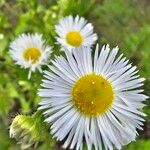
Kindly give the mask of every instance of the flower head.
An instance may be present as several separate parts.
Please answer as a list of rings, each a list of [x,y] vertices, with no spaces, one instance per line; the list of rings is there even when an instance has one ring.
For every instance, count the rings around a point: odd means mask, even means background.
[[[29,71],[28,78],[30,78],[32,70],[34,72],[37,68],[40,72],[41,70],[41,65],[47,64],[48,55],[50,54],[51,50],[51,48],[45,45],[45,41],[42,39],[42,35],[38,34],[21,34],[20,36],[16,38],[12,43],[11,41],[10,48],[10,52],[11,56],[16,63],[17,64],[24,68],[29,68]]]
[[[57,57],[53,63],[54,67],[50,66],[50,71],[45,71],[44,79],[42,85],[43,89],[39,89],[39,94],[42,98],[40,105],[40,109],[44,109],[44,113],[46,120],[51,126],[51,133],[60,141],[64,140],[64,148],[68,147],[71,149],[75,148],[77,150],[82,149],[84,138],[89,150],[91,150],[94,144],[95,150],[101,150],[103,146],[107,149],[113,150],[113,146],[118,149],[132,141],[135,140],[137,133],[136,129],[142,129],[144,118],[145,114],[140,111],[144,105],[142,102],[148,97],[141,93],[143,90],[139,89],[143,84],[144,78],[140,78],[135,67],[128,63],[128,60],[121,55],[117,58],[118,50],[118,46],[111,51],[108,45],[102,47],[101,53],[99,50],[98,45],[94,54],[94,59],[92,59],[92,53],[90,48],[86,47],[79,48],[72,52],[66,50],[66,59],[62,57]]]
[[[69,16],[65,17],[60,21],[58,25],[55,26],[56,32],[58,35],[57,39],[58,43],[62,45],[62,47],[66,47],[71,50],[71,49],[83,46],[92,46],[97,39],[97,35],[94,33],[93,32],[93,27],[91,23],[87,23],[87,21],[82,17],[76,16],[74,19],[72,16]]]

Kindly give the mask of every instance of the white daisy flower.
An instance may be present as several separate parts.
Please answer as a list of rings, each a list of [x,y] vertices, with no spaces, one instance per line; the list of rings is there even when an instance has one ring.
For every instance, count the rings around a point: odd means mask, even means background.
[[[28,78],[30,78],[32,70],[34,72],[37,68],[41,73],[41,65],[43,65],[47,64],[48,57],[51,52],[51,47],[46,46],[41,34],[22,34],[16,38],[12,43],[11,41],[10,48],[10,52],[11,56],[16,63],[17,64],[24,68],[29,68],[29,71]]]
[[[71,50],[73,48],[79,47],[82,46],[92,46],[97,39],[97,35],[94,33],[93,32],[93,27],[91,23],[87,23],[87,19],[86,21],[83,17],[76,16],[74,19],[72,16],[68,16],[64,18],[59,22],[59,24],[55,26],[56,33],[58,34],[57,41],[58,43],[62,45],[62,47],[66,47]]]
[[[51,133],[60,141],[64,141],[63,148],[67,147],[71,149],[82,150],[83,143],[85,140],[88,150],[91,150],[94,145],[95,150],[102,150],[103,148],[111,150],[115,147],[117,149],[121,149],[122,146],[127,144],[135,139],[138,134],[136,129],[142,129],[144,118],[145,114],[140,111],[144,105],[142,102],[148,97],[142,94],[143,90],[139,89],[143,84],[144,78],[140,78],[135,67],[128,63],[128,60],[121,55],[117,58],[118,46],[111,51],[108,45],[103,47],[100,53],[97,45],[97,47],[94,55],[94,59],[92,59],[91,49],[85,47],[77,49],[71,53],[70,51],[66,51],[66,59],[62,57],[58,57],[53,63],[54,66],[49,66],[51,71],[45,71],[44,79],[42,85],[43,89],[39,89],[39,94],[42,98],[39,109],[44,109],[44,114],[46,117],[46,122],[51,125]]]

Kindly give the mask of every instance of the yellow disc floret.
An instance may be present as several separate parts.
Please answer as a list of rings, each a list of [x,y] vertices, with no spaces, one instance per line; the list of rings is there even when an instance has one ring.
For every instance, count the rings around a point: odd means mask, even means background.
[[[24,53],[24,57],[26,60],[30,60],[33,62],[31,63],[36,63],[37,60],[38,62],[40,55],[41,57],[41,51],[40,53],[39,49],[32,47],[30,48],[28,48]]]
[[[96,116],[101,114],[108,110],[112,104],[114,99],[114,94],[113,89],[109,81],[104,78],[100,75],[97,75],[93,73],[93,74],[86,75],[82,77],[77,81],[73,87],[72,94],[72,99],[74,104],[79,111],[85,115]]]
[[[71,45],[72,46],[78,47],[81,46],[81,45],[83,41],[83,39],[80,33],[76,31],[71,31],[67,33],[66,38],[67,43]]]

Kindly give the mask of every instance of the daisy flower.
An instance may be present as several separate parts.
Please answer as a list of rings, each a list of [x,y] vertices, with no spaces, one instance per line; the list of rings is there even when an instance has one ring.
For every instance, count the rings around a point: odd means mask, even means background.
[[[103,46],[100,52],[98,46],[96,48],[93,60],[92,57],[91,49],[87,47],[81,47],[72,52],[66,50],[66,58],[61,57],[57,57],[55,61],[53,61],[53,66],[49,66],[51,71],[45,71],[44,77],[47,78],[43,80],[42,86],[43,88],[39,90],[39,94],[42,98],[39,109],[43,109],[46,119],[45,121],[51,125],[51,132],[58,141],[64,141],[63,147],[73,149],[82,150],[84,140],[85,140],[88,150],[91,150],[93,146],[97,150],[102,150],[103,148],[111,150],[115,147],[117,149],[121,149],[122,146],[127,144],[135,139],[138,134],[136,129],[142,129],[144,113],[140,111],[144,106],[143,101],[148,97],[142,94],[143,90],[139,88],[143,85],[144,78],[140,78],[135,67],[128,63],[128,60],[121,55],[117,58],[118,46],[111,51],[108,45],[107,46]]]
[[[66,47],[71,50],[73,48],[79,47],[82,46],[90,46],[94,44],[94,43],[97,39],[97,35],[94,33],[93,32],[93,27],[91,23],[87,23],[87,19],[86,21],[83,17],[76,16],[74,19],[72,16],[68,16],[60,20],[59,24],[55,26],[56,33],[58,34],[57,41],[58,43],[62,45],[62,47]]]
[[[10,54],[14,61],[23,68],[29,68],[29,71],[28,78],[30,78],[32,70],[34,72],[37,68],[41,73],[41,65],[47,64],[47,62],[48,56],[51,51],[51,48],[45,45],[45,41],[42,39],[42,35],[40,34],[22,34],[16,38],[12,43],[11,41],[10,48]]]

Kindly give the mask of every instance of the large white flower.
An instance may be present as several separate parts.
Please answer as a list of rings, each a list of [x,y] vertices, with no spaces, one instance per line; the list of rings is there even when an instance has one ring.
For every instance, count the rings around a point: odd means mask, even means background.
[[[97,35],[94,33],[93,32],[93,27],[91,23],[87,23],[87,19],[86,21],[83,17],[76,16],[74,19],[72,16],[68,16],[64,18],[59,22],[59,24],[55,26],[56,32],[58,35],[57,39],[58,43],[62,45],[62,47],[66,47],[71,50],[73,48],[79,47],[82,46],[90,46],[94,44],[94,43],[97,39]]]
[[[17,64],[24,68],[29,68],[29,71],[28,78],[30,78],[32,70],[33,72],[37,69],[36,68],[41,72],[41,65],[47,64],[47,60],[49,55],[51,51],[51,48],[45,45],[45,41],[42,39],[42,35],[40,34],[22,34],[16,38],[12,43],[11,41],[10,48],[10,53],[13,59],[16,63]]]
[[[43,89],[39,89],[39,94],[42,98],[39,109],[44,109],[44,114],[46,117],[46,122],[51,125],[51,133],[60,141],[64,140],[63,148],[69,147],[71,149],[82,150],[84,138],[89,150],[91,150],[93,144],[96,150],[102,150],[103,148],[111,150],[115,147],[115,148],[119,149],[123,146],[134,140],[138,134],[136,129],[142,129],[144,118],[145,114],[140,111],[144,105],[142,102],[148,97],[142,94],[143,90],[139,89],[143,84],[144,78],[140,78],[135,67],[128,63],[128,60],[121,55],[117,58],[118,46],[111,51],[108,45],[102,48],[100,53],[99,50],[98,45],[94,54],[94,60],[92,57],[91,48],[81,48],[77,49],[72,52],[66,50],[66,59],[62,57],[57,57],[53,63],[54,67],[50,66],[50,71],[45,71],[44,79],[42,85]]]

